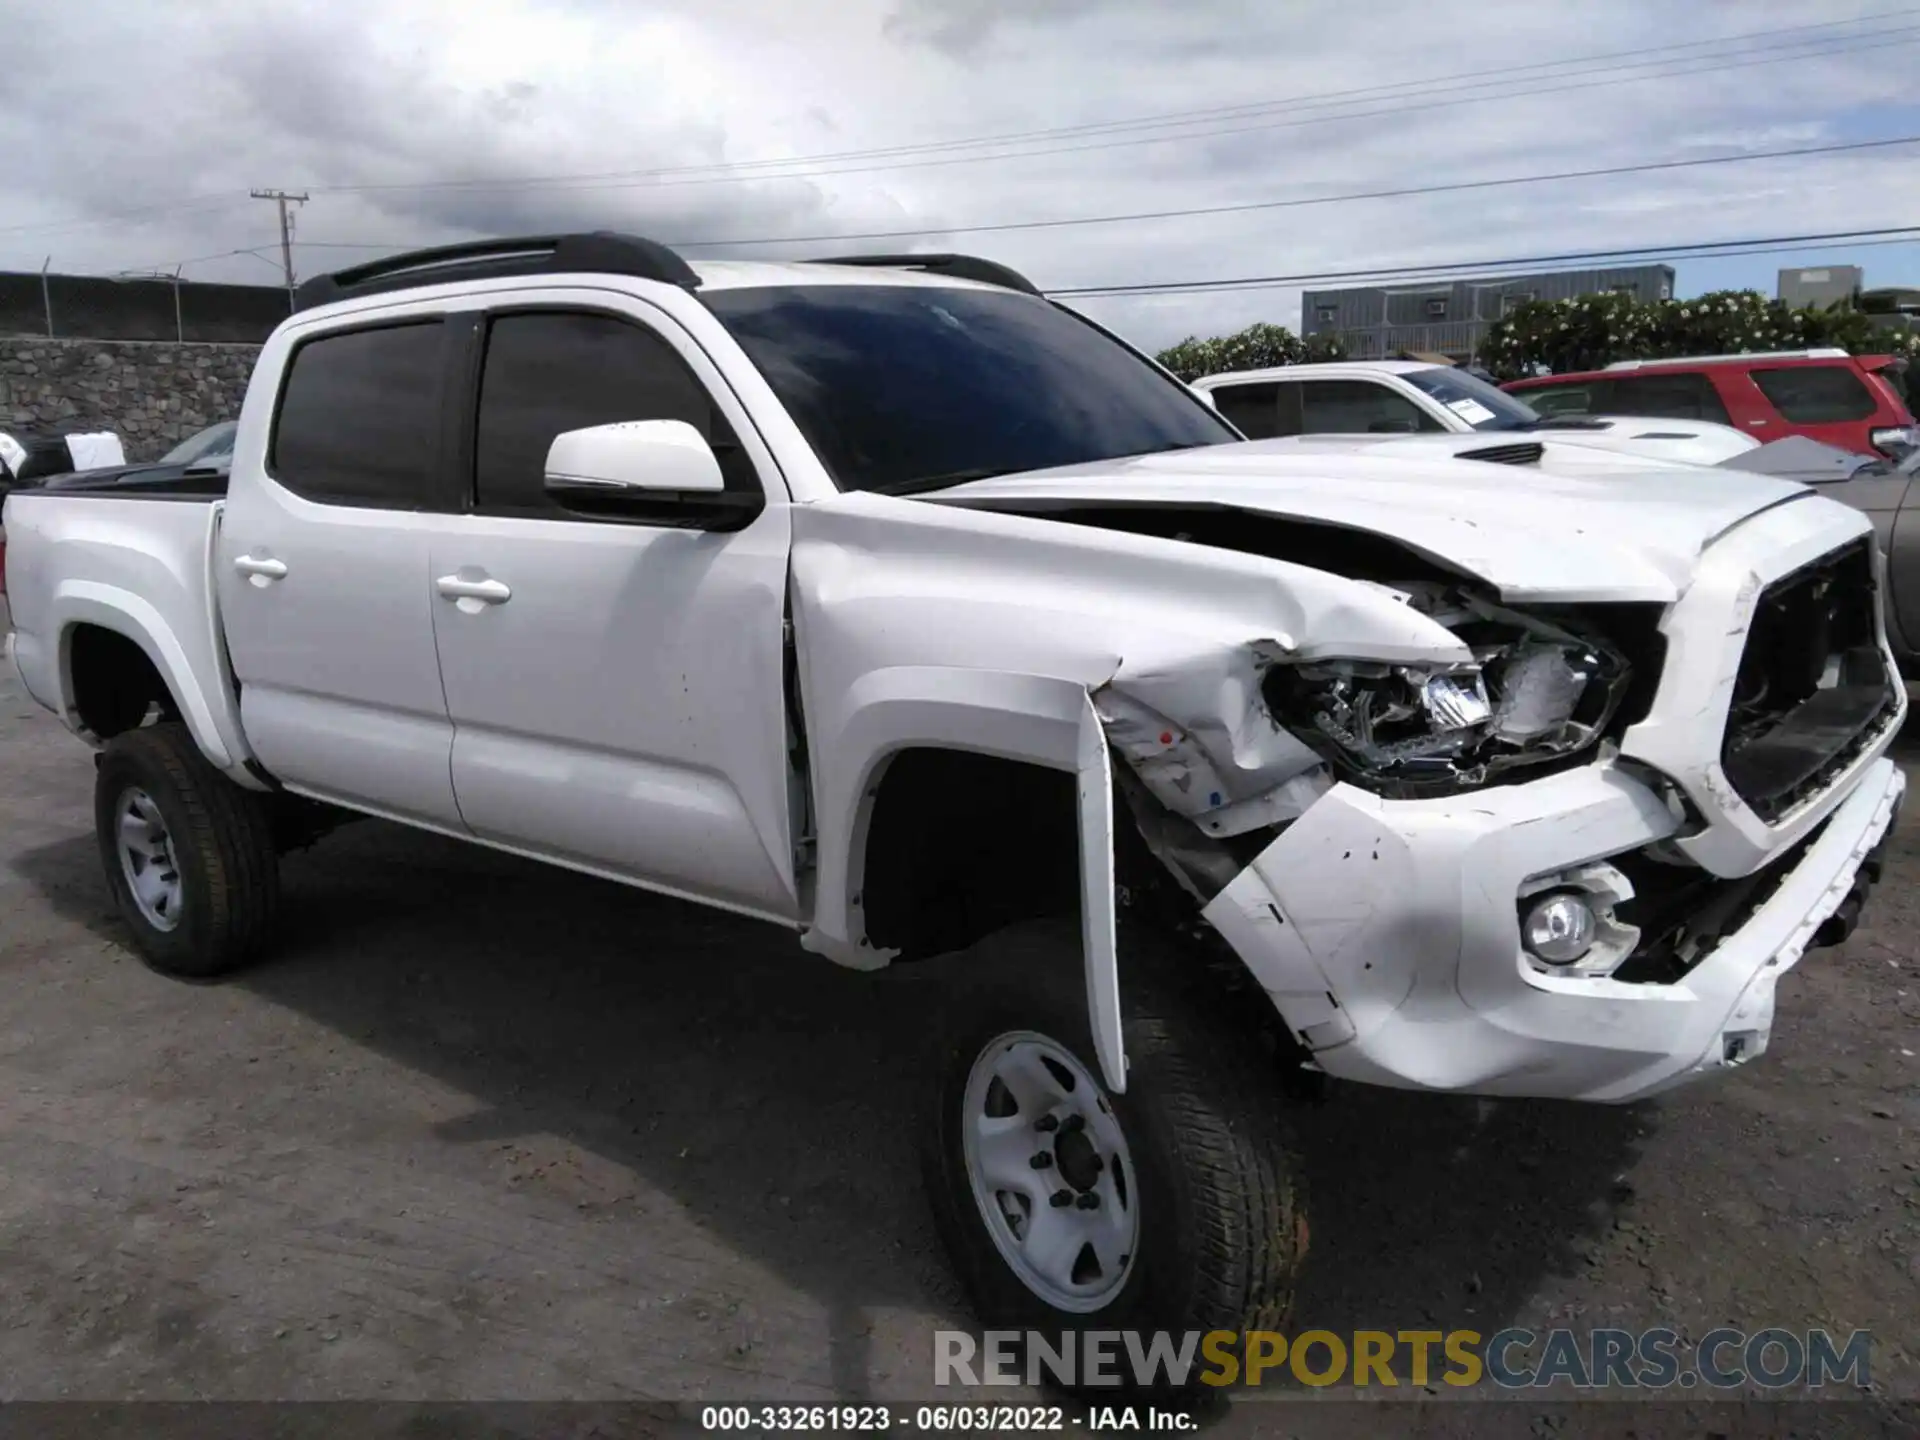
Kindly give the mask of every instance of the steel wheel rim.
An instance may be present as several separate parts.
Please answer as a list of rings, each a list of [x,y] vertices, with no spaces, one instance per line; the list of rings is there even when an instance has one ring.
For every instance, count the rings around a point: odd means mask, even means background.
[[[158,931],[170,932],[179,926],[185,891],[171,837],[160,810],[147,792],[135,786],[122,792],[116,804],[114,818],[116,850],[129,892],[142,917]]]
[[[1139,1248],[1138,1186],[1125,1134],[1100,1084],[1066,1048],[1037,1032],[1019,1031],[998,1035],[981,1050],[968,1075],[961,1122],[965,1166],[982,1221],[1001,1256],[1028,1290],[1059,1311],[1090,1314],[1110,1304],[1127,1284]]]

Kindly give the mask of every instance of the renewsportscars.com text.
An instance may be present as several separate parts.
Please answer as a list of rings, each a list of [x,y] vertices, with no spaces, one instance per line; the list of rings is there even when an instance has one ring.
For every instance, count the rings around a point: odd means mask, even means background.
[[[1298,1384],[1312,1387],[1495,1386],[1505,1389],[1550,1387],[1651,1389],[1707,1387],[1714,1390],[1871,1385],[1871,1333],[1854,1330],[1841,1339],[1827,1331],[1713,1329],[1688,1353],[1677,1332],[1663,1327],[1637,1331],[1603,1328],[1590,1331],[1506,1329],[1487,1335],[1471,1330],[1249,1332],[1030,1331],[935,1332],[935,1385],[1153,1386]]]

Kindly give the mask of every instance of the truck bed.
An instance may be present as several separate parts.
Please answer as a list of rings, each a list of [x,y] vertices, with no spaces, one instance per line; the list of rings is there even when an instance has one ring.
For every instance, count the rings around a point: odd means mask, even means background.
[[[0,515],[8,540],[7,589],[13,625],[13,659],[28,694],[76,730],[82,729],[74,710],[72,667],[63,638],[76,626],[94,625],[123,636],[144,651],[180,705],[181,714],[210,760],[227,772],[241,771],[247,757],[219,628],[212,553],[224,503],[221,495],[172,488],[135,493],[110,485],[97,487],[26,487],[9,494]]]

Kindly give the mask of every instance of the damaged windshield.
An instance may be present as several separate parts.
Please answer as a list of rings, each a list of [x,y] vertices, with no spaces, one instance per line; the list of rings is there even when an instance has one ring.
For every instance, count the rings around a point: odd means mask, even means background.
[[[942,286],[822,285],[718,290],[701,296],[755,363],[842,490],[923,491],[988,476],[1238,441],[1240,437],[1191,392],[1085,321],[1038,297],[1017,292]]]

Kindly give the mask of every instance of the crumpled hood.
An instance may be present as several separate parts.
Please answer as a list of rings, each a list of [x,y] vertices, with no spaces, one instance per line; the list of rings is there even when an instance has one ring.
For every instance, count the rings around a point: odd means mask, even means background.
[[[1783,503],[1832,504],[1796,483],[1690,466],[1581,479],[1474,461],[1277,452],[1271,442],[1248,442],[1031,472],[972,482],[920,497],[933,502],[1037,515],[1089,507],[1222,507],[1349,528],[1387,537],[1493,585],[1509,601],[1673,601],[1686,589],[1701,551],[1716,538],[1758,512]]]

